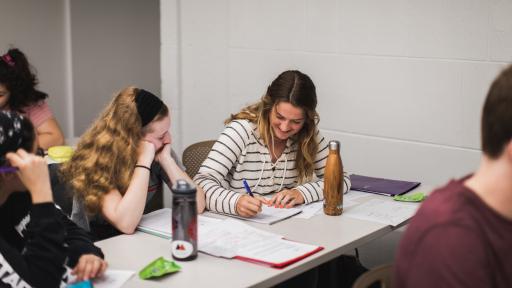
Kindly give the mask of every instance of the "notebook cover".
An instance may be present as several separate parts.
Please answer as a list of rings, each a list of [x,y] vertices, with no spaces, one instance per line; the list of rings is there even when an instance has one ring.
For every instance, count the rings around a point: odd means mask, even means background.
[[[366,176],[354,174],[350,175],[351,183],[351,189],[353,190],[372,193],[381,194],[391,196],[403,194],[413,189],[422,183],[418,182],[414,182],[397,180],[380,178]]]
[[[271,267],[274,268],[280,269],[299,261],[324,249],[325,248],[321,246],[317,246],[314,250],[312,250],[309,252],[299,256],[280,263],[272,263],[261,260],[246,257],[240,256],[236,256],[233,258],[240,260],[253,263]]]

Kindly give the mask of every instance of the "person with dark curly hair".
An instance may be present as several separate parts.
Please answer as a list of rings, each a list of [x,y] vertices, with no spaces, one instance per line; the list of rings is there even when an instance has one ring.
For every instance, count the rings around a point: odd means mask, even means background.
[[[36,89],[38,80],[24,53],[16,48],[10,48],[8,52],[0,57],[0,110],[6,110],[15,111],[28,117],[31,121],[36,129],[37,143],[38,147],[45,150],[52,146],[61,145],[64,143],[64,137],[59,125],[46,101],[48,94]]]

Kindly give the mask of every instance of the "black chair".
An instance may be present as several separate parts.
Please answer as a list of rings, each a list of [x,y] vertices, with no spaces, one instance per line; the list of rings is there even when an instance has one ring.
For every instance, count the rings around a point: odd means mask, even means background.
[[[360,276],[356,281],[353,286],[353,288],[366,288],[371,287],[392,288],[392,264],[385,264],[387,265],[382,265],[369,270]]]
[[[73,205],[73,193],[66,184],[60,179],[59,170],[60,164],[55,163],[48,165],[52,190],[53,194],[54,201],[62,210],[66,215],[71,216]]]

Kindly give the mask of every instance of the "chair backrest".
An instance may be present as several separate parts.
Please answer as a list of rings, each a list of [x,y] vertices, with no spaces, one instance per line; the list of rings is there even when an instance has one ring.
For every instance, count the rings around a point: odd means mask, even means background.
[[[212,147],[216,140],[209,140],[195,143],[187,147],[184,151],[182,157],[183,164],[187,170],[185,171],[192,179],[196,175],[200,167],[204,161],[207,157]]]
[[[370,287],[373,283],[379,283],[381,288],[392,288],[392,264],[387,264],[385,265],[379,266],[369,270],[360,276],[354,283],[352,287],[355,288],[366,288]]]
[[[73,203],[73,194],[67,185],[67,184],[61,181],[59,171],[60,165],[58,162],[53,164],[49,164],[48,167],[50,178],[50,182],[52,190],[54,201],[62,210],[66,215],[70,216],[72,211]]]

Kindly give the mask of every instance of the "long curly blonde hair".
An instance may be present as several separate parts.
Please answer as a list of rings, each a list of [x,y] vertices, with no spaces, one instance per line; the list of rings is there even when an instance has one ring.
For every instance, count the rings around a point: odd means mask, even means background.
[[[298,172],[298,184],[307,182],[312,179],[314,172],[314,163],[318,149],[318,143],[315,136],[319,119],[318,113],[316,111],[317,100],[315,87],[311,79],[307,75],[295,70],[290,70],[282,73],[273,81],[260,101],[244,108],[239,112],[233,115],[225,121],[226,124],[237,119],[243,119],[248,120],[256,124],[264,143],[269,147],[273,144],[274,134],[270,124],[270,115],[272,110],[278,104],[282,102],[286,102],[303,109],[305,118],[304,125],[300,131],[291,138],[297,141],[298,148],[296,156],[296,165]]]
[[[128,188],[138,156],[137,149],[140,141],[145,133],[145,129],[148,125],[141,127],[141,120],[136,107],[135,96],[140,89],[130,86],[119,92],[92,125],[83,135],[78,142],[77,147],[71,159],[62,165],[60,172],[64,181],[70,185],[76,195],[84,200],[86,209],[89,213],[96,214],[100,209],[103,195],[116,188],[123,196]],[[158,120],[168,115],[168,108],[164,105],[153,121]]]

